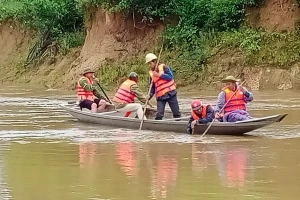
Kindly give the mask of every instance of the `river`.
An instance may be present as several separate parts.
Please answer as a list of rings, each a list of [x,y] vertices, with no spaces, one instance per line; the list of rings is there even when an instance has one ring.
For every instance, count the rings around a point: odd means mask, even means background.
[[[250,113],[254,116],[264,116],[282,113],[288,113],[287,117],[281,122],[273,125],[250,133],[243,137],[221,136],[205,136],[205,141],[199,141],[199,136],[191,136],[184,133],[180,134],[159,132],[140,131],[118,128],[104,127],[81,123],[74,119],[60,108],[59,104],[71,100],[73,96],[71,92],[51,90],[46,90],[39,88],[12,86],[5,89],[0,89],[0,199],[32,200],[37,199],[54,200],[107,200],[128,199],[132,200],[151,199],[183,199],[187,200],[202,199],[210,200],[217,199],[248,200],[252,199],[275,200],[279,199],[290,200],[300,199],[300,155],[299,151],[300,141],[300,122],[299,118],[300,104],[300,92],[282,91],[276,91],[254,92],[255,101],[249,105]],[[190,99],[201,95],[201,99],[214,103],[217,93],[188,93],[180,96],[180,102],[182,110],[188,110]]]

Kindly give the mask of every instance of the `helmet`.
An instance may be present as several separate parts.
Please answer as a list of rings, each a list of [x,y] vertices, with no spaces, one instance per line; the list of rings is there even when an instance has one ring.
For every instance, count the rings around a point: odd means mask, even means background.
[[[138,76],[136,72],[130,72],[129,76],[127,77],[131,78],[135,78],[138,79]]]
[[[200,100],[196,99],[191,102],[191,106],[192,110],[199,110],[202,105],[202,102]]]
[[[156,55],[152,53],[148,53],[146,56],[146,64],[153,60],[157,59],[157,56]]]

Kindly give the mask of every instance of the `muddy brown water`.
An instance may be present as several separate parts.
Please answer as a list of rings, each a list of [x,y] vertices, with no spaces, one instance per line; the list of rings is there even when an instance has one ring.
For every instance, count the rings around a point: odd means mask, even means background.
[[[61,109],[58,105],[72,99],[71,92],[12,86],[5,89],[0,89],[0,199],[32,200],[37,199],[89,200],[142,199],[232,199],[236,200],[269,199],[295,200],[300,198],[300,147],[300,122],[299,118],[300,106],[300,94],[293,92],[255,92],[255,101],[249,105],[250,113],[254,116],[263,116],[281,113],[289,113],[283,122],[249,133],[246,137],[205,136],[205,141],[199,141],[197,136],[171,133],[142,131],[91,125],[78,122]],[[214,104],[217,93],[190,93],[179,96],[182,110],[188,110],[190,99],[194,97],[199,97]]]

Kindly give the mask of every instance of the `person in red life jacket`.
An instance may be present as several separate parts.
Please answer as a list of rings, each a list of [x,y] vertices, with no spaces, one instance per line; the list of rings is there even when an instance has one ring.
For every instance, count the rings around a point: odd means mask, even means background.
[[[138,80],[138,76],[136,72],[131,72],[127,80],[123,82],[117,91],[113,99],[113,101],[115,105],[117,111],[124,112],[129,112],[136,111],[139,119],[141,120],[143,116],[143,109],[141,104],[139,103],[135,103],[134,100],[135,97],[140,101],[145,104],[147,100],[147,97],[142,93],[137,84]],[[152,107],[153,107],[150,103],[149,101],[148,104]],[[146,119],[145,115],[143,119]]]
[[[154,95],[155,94],[156,95],[157,105],[157,112],[155,120],[161,120],[164,116],[164,112],[166,103],[168,103],[171,109],[174,118],[179,118],[182,116],[181,115],[177,98],[177,93],[175,83],[173,78],[173,74],[171,70],[167,65],[159,63],[156,55],[152,53],[148,53],[146,56],[146,63],[150,68],[149,75],[150,73],[150,84],[153,80],[153,84],[151,89],[150,87],[150,92],[149,99],[151,99]],[[156,70],[156,65],[158,66]]]
[[[253,99],[253,94],[250,92],[244,87],[240,86],[236,83],[240,81],[240,80],[232,76],[229,76],[222,80],[222,82],[226,84],[226,85],[222,90],[218,96],[217,107],[216,105],[215,112],[216,112],[215,117],[221,121],[230,122],[242,121],[244,120],[251,119],[251,117],[247,111],[246,110],[246,103],[251,102]],[[228,100],[229,100],[223,111],[223,113],[220,113],[221,108],[223,107]]]
[[[100,90],[98,85],[97,84],[97,80],[93,80],[94,72],[93,70],[89,69],[85,69],[83,73],[83,75],[79,80],[77,84],[77,97],[79,104],[80,108],[86,108],[90,110],[94,113],[98,112],[102,112],[105,109],[106,105],[110,105],[101,94],[99,91]]]
[[[187,130],[188,134],[192,134],[192,130],[197,123],[201,124],[205,124],[209,122],[212,122],[214,117],[214,110],[211,105],[205,105],[199,100],[196,99],[191,102],[191,108],[192,108],[191,112],[191,116],[188,123],[188,127]]]

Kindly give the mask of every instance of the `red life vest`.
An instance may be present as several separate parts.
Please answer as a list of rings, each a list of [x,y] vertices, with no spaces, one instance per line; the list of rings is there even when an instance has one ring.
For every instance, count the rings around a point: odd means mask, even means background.
[[[161,77],[154,77],[153,75],[153,71],[151,70],[150,69],[149,73],[151,77],[156,90],[156,97],[159,97],[164,95],[164,94],[168,92],[176,89],[175,83],[173,79],[170,81],[165,80],[160,78]],[[158,67],[158,72],[160,75],[164,74],[164,64],[160,64]]]
[[[114,102],[121,103],[133,103],[134,101],[135,94],[131,92],[130,88],[131,88],[132,84],[133,85],[137,83],[129,79],[128,79],[122,83],[115,95],[113,99]]]
[[[206,110],[207,112],[207,107],[211,105],[204,105],[202,106],[201,119],[206,118],[207,113]],[[193,110],[191,110],[191,115],[193,118],[193,120],[197,120],[200,119],[199,115]]]
[[[246,110],[246,105],[244,93],[241,91],[240,90],[236,91],[236,93],[227,87],[226,87],[221,90],[225,92],[225,102],[227,102],[231,97],[231,99],[227,104],[224,109],[224,113],[231,112],[231,111],[240,109],[241,110]],[[235,94],[234,95],[234,96],[231,95]]]
[[[92,85],[93,83],[93,81],[84,76],[82,76],[79,80],[77,84],[77,97],[78,101],[82,101],[86,99],[93,101],[94,101],[95,97],[94,96],[93,91],[88,91],[84,90],[79,83],[82,79],[86,79],[89,84]]]

